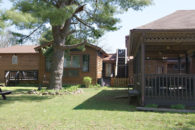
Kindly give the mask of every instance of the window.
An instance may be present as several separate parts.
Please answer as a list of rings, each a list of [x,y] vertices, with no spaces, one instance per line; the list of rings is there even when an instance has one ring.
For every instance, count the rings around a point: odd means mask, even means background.
[[[80,56],[72,56],[72,67],[75,68],[80,68]]]
[[[79,71],[77,70],[64,70],[64,76],[67,77],[77,77],[79,75]]]
[[[69,56],[64,58],[64,68],[80,68],[80,56],[78,55],[79,56],[75,55],[73,56]]]
[[[82,71],[85,72],[89,72],[89,55],[83,55],[83,64]]]
[[[15,55],[13,55],[12,58],[12,64],[18,64],[18,57]]]
[[[46,57],[45,60],[45,68],[46,72],[50,72],[51,68],[51,66],[52,62],[51,57]]]

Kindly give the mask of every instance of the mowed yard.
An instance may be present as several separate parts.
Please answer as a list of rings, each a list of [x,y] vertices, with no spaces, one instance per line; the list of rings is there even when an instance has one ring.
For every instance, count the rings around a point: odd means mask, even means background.
[[[13,94],[7,96],[7,100],[0,99],[0,129],[4,130],[27,129],[81,129],[85,130],[90,129],[117,129],[121,130],[124,129],[141,130],[174,129],[187,129],[185,130],[195,129],[195,114],[168,113],[148,112],[144,112],[136,111],[135,107],[128,105],[128,100],[124,98],[117,99],[114,97],[126,94],[126,90],[122,89],[104,88],[83,88],[84,92],[83,94],[68,95],[54,96],[42,96],[25,94],[27,93],[25,92],[31,89],[36,89],[33,87],[9,87],[5,88],[2,88],[3,90],[8,89],[13,91]]]

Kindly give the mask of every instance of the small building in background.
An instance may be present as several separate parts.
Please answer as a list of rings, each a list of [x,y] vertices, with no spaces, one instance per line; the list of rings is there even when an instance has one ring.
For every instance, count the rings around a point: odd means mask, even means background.
[[[25,45],[19,46],[21,45],[14,45],[16,46],[12,46],[5,48],[0,48],[0,80],[1,84],[3,82],[7,82],[6,85],[8,82],[12,84],[13,84],[17,83],[15,81],[23,78],[24,80],[19,83],[38,83],[38,76],[39,70],[40,56],[39,52],[34,50],[35,46],[36,47],[38,46],[30,45]],[[9,78],[9,81],[7,81],[6,80],[6,78]]]

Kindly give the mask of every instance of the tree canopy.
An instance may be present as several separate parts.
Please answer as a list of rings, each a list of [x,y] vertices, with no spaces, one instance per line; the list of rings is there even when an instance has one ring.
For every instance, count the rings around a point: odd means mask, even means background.
[[[13,8],[6,12],[7,19],[11,20],[11,23],[15,25],[20,29],[33,29],[29,36],[38,30],[44,30],[46,25],[50,24],[52,28],[51,32],[53,37],[53,49],[54,47],[53,59],[50,83],[50,87],[48,88],[60,89],[62,85],[63,66],[64,58],[64,50],[74,48],[87,43],[93,43],[97,39],[101,37],[105,32],[110,31],[114,31],[118,29],[117,23],[121,20],[116,17],[116,15],[124,12],[131,8],[135,10],[139,10],[148,5],[153,1],[150,0],[11,0],[13,3]]]
[[[70,19],[69,34],[74,33],[74,38],[77,38],[78,40],[85,39],[92,41],[96,39],[101,37],[107,31],[113,31],[119,28],[115,25],[121,20],[117,18],[116,19],[115,14],[122,13],[130,8],[137,10],[141,9],[141,8],[151,4],[151,0],[11,0],[13,3],[13,8],[6,12],[7,19],[11,19],[12,23],[18,27],[18,29],[34,29],[33,31],[37,29],[43,29],[44,26],[49,23],[53,26],[59,25],[63,34],[65,30],[65,21]]]

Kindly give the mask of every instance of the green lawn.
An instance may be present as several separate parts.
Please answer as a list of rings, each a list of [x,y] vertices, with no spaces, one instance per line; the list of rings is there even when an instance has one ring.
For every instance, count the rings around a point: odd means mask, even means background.
[[[3,101],[0,96],[0,129],[4,130],[8,129],[12,130],[19,129],[17,130],[26,129],[81,129],[85,130],[90,129],[120,129],[118,130],[126,129],[139,130],[147,129],[145,130],[172,129],[183,129],[195,129],[195,114],[166,113],[144,112],[135,111],[134,107],[128,105],[127,99],[117,99],[114,97],[126,94],[126,91],[121,89],[101,88],[90,88],[84,89],[84,94],[73,95],[53,96],[42,96],[30,95],[23,93],[26,91],[35,88],[31,87],[9,87],[9,89],[15,92],[11,95],[7,96],[8,100]],[[6,88],[1,88],[4,90]]]

